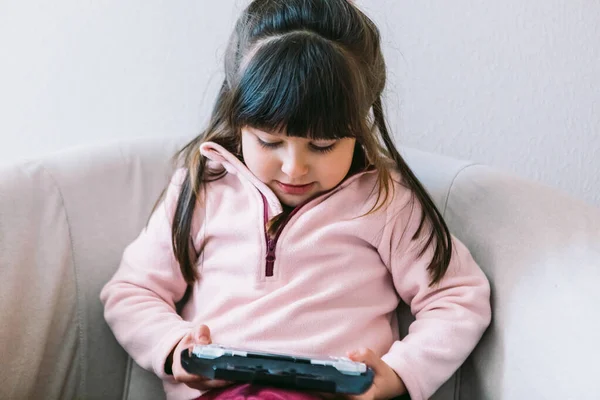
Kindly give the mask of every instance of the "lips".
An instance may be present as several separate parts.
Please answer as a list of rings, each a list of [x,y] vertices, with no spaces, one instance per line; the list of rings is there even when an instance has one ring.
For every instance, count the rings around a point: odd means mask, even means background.
[[[315,184],[311,183],[303,185],[291,185],[287,184],[277,181],[278,186],[284,193],[292,195],[302,195],[307,193],[311,190],[314,185]]]

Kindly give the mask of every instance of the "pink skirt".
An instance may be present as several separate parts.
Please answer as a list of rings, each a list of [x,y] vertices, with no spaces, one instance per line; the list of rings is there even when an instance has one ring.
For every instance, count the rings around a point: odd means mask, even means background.
[[[248,384],[238,384],[219,389],[214,389],[201,396],[196,400],[322,400],[319,396],[309,393],[285,389],[266,387]]]

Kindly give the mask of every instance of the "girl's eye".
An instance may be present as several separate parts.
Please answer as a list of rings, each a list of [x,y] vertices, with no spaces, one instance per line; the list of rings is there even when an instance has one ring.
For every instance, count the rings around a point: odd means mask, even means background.
[[[264,147],[262,148],[267,148],[271,149],[276,148],[281,145],[281,142],[266,142],[262,140],[259,138],[257,138],[257,140],[260,146]]]
[[[324,145],[318,145],[311,143],[310,145],[311,149],[317,152],[324,153],[326,153],[332,151],[337,143],[337,142],[331,143],[333,144],[322,146]]]
[[[319,153],[326,153],[332,151],[337,143],[337,141],[333,143],[328,145],[319,145],[312,143],[308,144],[311,150]],[[277,148],[281,146],[283,142],[271,142],[265,141],[257,137],[257,141],[260,146],[267,149],[272,149]]]

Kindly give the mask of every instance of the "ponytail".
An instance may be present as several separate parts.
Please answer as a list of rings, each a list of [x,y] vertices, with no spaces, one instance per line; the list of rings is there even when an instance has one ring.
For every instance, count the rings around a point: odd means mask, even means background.
[[[450,232],[442,216],[424,187],[399,153],[390,137],[385,121],[384,113],[382,105],[381,96],[378,96],[373,105],[373,110],[375,123],[380,133],[385,145],[385,147],[401,175],[404,179],[418,200],[421,205],[422,213],[419,226],[412,239],[416,239],[420,234],[427,218],[431,222],[432,230],[426,242],[420,251],[419,257],[423,255],[429,246],[435,241],[435,251],[431,262],[427,268],[431,278],[430,286],[439,282],[445,274],[448,268],[450,262],[452,251],[452,244]]]

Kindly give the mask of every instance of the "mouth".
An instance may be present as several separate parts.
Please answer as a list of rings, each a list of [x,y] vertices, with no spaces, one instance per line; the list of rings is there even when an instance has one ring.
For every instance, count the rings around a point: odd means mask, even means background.
[[[293,185],[287,184],[277,181],[277,185],[284,193],[292,195],[302,195],[307,193],[311,190],[315,183],[311,183],[303,185]]]

